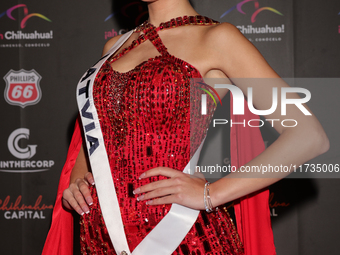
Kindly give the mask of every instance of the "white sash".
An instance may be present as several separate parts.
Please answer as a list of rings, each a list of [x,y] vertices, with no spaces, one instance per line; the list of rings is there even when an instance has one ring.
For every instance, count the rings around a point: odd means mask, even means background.
[[[176,204],[172,204],[170,211],[142,241],[135,249],[132,253],[129,249],[124,229],[119,206],[104,141],[98,117],[93,98],[93,86],[95,78],[103,63],[115,52],[122,46],[122,44],[132,35],[133,29],[122,36],[107,53],[92,67],[88,70],[80,80],[77,87],[77,100],[83,126],[89,158],[93,175],[95,180],[98,197],[102,213],[112,243],[117,254],[142,255],[148,254],[155,255],[171,255],[184,238],[195,222],[199,214],[199,210],[195,210]],[[183,172],[190,173],[190,164],[197,165],[198,158],[204,142],[204,139]]]

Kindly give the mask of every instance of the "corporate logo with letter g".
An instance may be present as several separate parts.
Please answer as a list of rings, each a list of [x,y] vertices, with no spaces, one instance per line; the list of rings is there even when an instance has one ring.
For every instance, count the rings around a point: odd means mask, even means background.
[[[10,134],[10,135],[8,139],[8,148],[12,155],[20,159],[29,159],[33,157],[36,153],[36,149],[37,145],[27,145],[25,149],[19,146],[21,138],[22,139],[29,139],[30,132],[29,129],[25,128],[20,128],[15,130]]]
[[[32,160],[33,157],[36,157],[37,145],[31,145],[29,142],[30,130],[26,128],[18,128],[11,133],[8,138],[7,143],[8,149],[11,154],[19,160],[12,160],[14,159],[6,160],[0,160],[0,172],[15,173],[31,173],[47,171],[51,169],[54,164],[54,160],[48,159],[36,159]]]

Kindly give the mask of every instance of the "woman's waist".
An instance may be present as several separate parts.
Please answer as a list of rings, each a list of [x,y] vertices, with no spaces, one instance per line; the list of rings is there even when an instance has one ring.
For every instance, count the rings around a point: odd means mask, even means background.
[[[165,155],[157,157],[135,157],[132,155],[130,155],[126,157],[114,156],[109,156],[109,160],[111,171],[113,176],[119,178],[123,178],[133,180],[137,180],[142,173],[153,168],[160,167],[165,167],[181,171],[186,167],[190,160],[189,155],[181,156],[169,155],[171,156]]]

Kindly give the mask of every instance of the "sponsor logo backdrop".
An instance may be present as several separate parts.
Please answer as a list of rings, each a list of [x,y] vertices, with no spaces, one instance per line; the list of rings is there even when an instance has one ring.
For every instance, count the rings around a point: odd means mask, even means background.
[[[0,138],[0,238],[2,254],[40,254],[48,231],[60,173],[63,165],[77,112],[75,97],[76,84],[83,72],[100,57],[103,46],[107,40],[136,26],[147,18],[146,6],[139,1],[87,1],[80,3],[62,0],[39,3],[33,0],[19,1],[8,0],[0,2],[0,43],[1,65],[0,72],[3,94],[0,104],[2,122]],[[282,1],[278,0],[229,0],[202,1],[192,0],[193,5],[199,13],[220,21],[233,23],[261,52],[273,68],[283,77],[335,77],[339,76],[340,56],[339,44],[340,40],[340,6],[338,1],[330,1],[327,5],[317,0]],[[271,187],[270,205],[276,246],[278,254],[337,254],[340,248],[335,239],[340,233],[336,212],[340,210],[340,201],[335,194],[339,194],[339,180],[291,179],[281,181]],[[323,123],[332,143],[332,148],[322,159],[332,158],[339,161],[339,135],[335,127],[340,124],[336,114],[319,107],[320,101],[310,106]],[[201,163],[210,158],[229,164],[229,155],[217,155],[213,149],[228,143],[229,138],[217,132],[210,136],[202,152]],[[332,90],[316,88],[317,94],[327,98],[334,112],[339,105],[336,95],[340,93],[340,87],[332,87]],[[278,135],[270,129],[263,129],[263,135],[267,145],[271,144]],[[216,118],[224,113],[217,111]]]

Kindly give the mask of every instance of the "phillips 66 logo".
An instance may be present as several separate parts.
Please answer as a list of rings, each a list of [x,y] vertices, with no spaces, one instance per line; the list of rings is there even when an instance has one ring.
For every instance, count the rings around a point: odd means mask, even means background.
[[[5,99],[9,104],[14,105],[18,105],[23,108],[27,106],[36,104],[40,101],[41,97],[41,91],[39,83],[40,83],[41,77],[34,69],[27,71],[22,69],[19,71],[10,70],[4,77],[5,82],[6,80],[6,87],[4,95]]]

